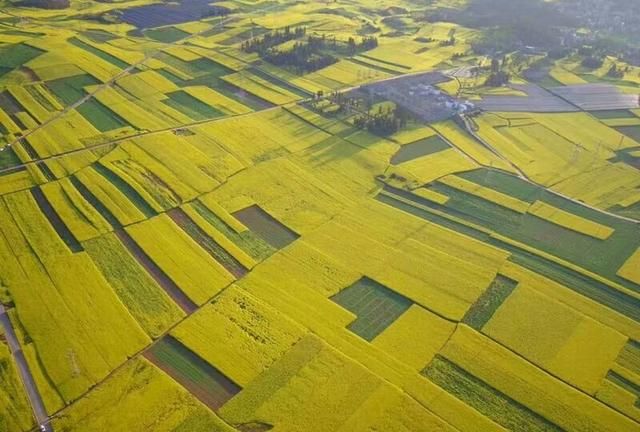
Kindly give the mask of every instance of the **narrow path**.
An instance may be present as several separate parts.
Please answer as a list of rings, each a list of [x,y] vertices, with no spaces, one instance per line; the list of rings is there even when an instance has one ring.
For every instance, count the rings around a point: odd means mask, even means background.
[[[5,335],[7,339],[10,350],[14,358],[16,364],[23,384],[28,396],[36,420],[42,431],[53,432],[53,428],[49,423],[49,419],[42,399],[30,370],[23,352],[20,346],[16,335],[4,306],[0,303],[0,324],[4,329]]]

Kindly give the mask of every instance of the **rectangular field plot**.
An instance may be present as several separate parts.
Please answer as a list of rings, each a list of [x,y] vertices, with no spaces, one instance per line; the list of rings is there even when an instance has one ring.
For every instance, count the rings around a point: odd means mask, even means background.
[[[256,204],[233,213],[233,216],[267,242],[268,244],[277,249],[282,249],[297,239],[299,235],[281,223]]]
[[[172,26],[168,27],[164,27],[155,29],[150,29],[143,32],[146,37],[153,39],[160,42],[173,43],[190,36],[190,34]]]
[[[206,362],[175,339],[170,336],[166,336],[150,348],[144,355],[149,360],[164,371],[212,410],[216,410],[223,406],[227,401],[241,391],[240,387],[215,368]]]
[[[396,165],[441,151],[451,148],[441,137],[436,135],[431,137],[420,140],[416,142],[404,145],[398,151],[391,159],[391,164]]]
[[[0,93],[0,107],[6,114],[11,115],[16,115],[17,113],[25,111],[25,110],[20,104],[15,97],[11,95],[8,91],[4,91]]]
[[[621,277],[640,285],[640,248],[638,248],[627,260],[622,267],[618,270],[617,274]]]
[[[78,101],[87,94],[83,87],[99,84],[99,81],[89,74],[83,74],[65,78],[61,78],[47,82],[46,85],[56,97],[62,101],[66,105],[70,105]]]
[[[0,50],[0,69],[14,69],[21,66],[42,54],[44,51],[25,44],[17,44],[15,45],[3,46]]]
[[[638,99],[637,95],[622,93],[617,87],[607,84],[583,84],[577,85],[549,88],[549,90],[554,94],[559,96],[586,111],[606,111],[631,109],[639,107]]]
[[[213,239],[201,228],[179,207],[168,212],[169,217],[189,235],[194,240],[228,271],[237,278],[243,277],[247,272],[247,268]]]
[[[516,90],[526,93],[526,96],[497,96],[491,95],[485,96],[476,105],[486,111],[503,112],[569,112],[578,111],[578,109],[557,96],[534,84],[512,84],[510,87]]]
[[[634,115],[631,111],[622,109],[624,110],[611,110],[595,111],[591,114],[597,118],[602,120],[613,119],[634,119],[639,118]]]
[[[436,356],[432,362],[423,372],[429,379],[483,414],[509,430],[517,431],[544,432],[561,432],[562,429],[538,414],[497,390],[453,363],[442,357]]]
[[[619,126],[614,128],[616,129],[616,130],[624,135],[625,135],[639,142],[640,142],[640,126]]]
[[[219,117],[225,114],[224,113],[208,105],[187,93],[183,91],[179,91],[168,94],[169,98],[164,100],[162,102],[188,116],[192,119],[197,121]]]
[[[0,152],[0,172],[5,170],[9,170],[22,162],[20,160],[17,156],[13,149],[7,147],[4,151]],[[13,170],[8,172],[14,172]]]
[[[348,325],[348,329],[366,340],[371,341],[404,313],[412,305],[412,301],[371,279],[365,277],[331,297],[333,301],[356,315],[357,319]]]
[[[77,111],[93,125],[97,129],[101,132],[106,132],[128,126],[128,123],[104,105],[95,99],[91,99],[78,106]]]
[[[477,330],[481,330],[484,325],[489,321],[495,312],[513,291],[519,282],[498,274],[493,282],[471,307],[464,316],[463,321],[466,324]]]

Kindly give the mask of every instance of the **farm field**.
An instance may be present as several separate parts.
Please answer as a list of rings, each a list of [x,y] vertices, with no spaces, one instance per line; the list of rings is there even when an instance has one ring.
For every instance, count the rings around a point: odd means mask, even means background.
[[[496,0],[294,2],[290,0],[160,1],[0,0],[0,432],[99,432],[103,431],[196,432],[476,432],[636,432],[640,428],[640,66],[635,66],[640,40],[606,37],[607,27],[592,31],[585,0],[531,1],[495,8]],[[594,12],[624,27],[612,8]],[[541,19],[536,10],[552,11],[554,19]],[[543,33],[534,41],[527,39],[538,27]],[[577,21],[561,21],[569,10]]]

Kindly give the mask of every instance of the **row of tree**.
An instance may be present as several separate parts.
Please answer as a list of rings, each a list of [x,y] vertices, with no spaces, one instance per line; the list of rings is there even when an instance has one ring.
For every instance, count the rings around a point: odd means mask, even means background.
[[[401,129],[406,126],[411,117],[410,112],[399,106],[383,108],[381,105],[375,113],[361,114],[354,119],[354,125],[359,128],[368,130],[370,132],[382,136],[387,136],[397,132]]]
[[[275,46],[294,39],[299,39],[305,36],[307,31],[307,27],[297,27],[293,29],[288,26],[281,30],[276,30],[267,34],[244,41],[241,45],[242,50],[249,53],[258,53],[262,55],[265,52]]]

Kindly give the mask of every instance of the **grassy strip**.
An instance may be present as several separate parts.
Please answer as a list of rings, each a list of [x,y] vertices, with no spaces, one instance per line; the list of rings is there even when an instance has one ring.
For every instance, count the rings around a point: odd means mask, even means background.
[[[482,294],[466,313],[462,321],[463,322],[476,330],[480,331],[491,318],[495,312],[513,291],[516,287],[518,282],[507,277],[498,274],[486,291]]]
[[[561,432],[562,429],[538,414],[487,384],[453,363],[440,356],[436,356],[431,363],[422,373],[435,383],[497,423],[509,430],[535,432]]]

